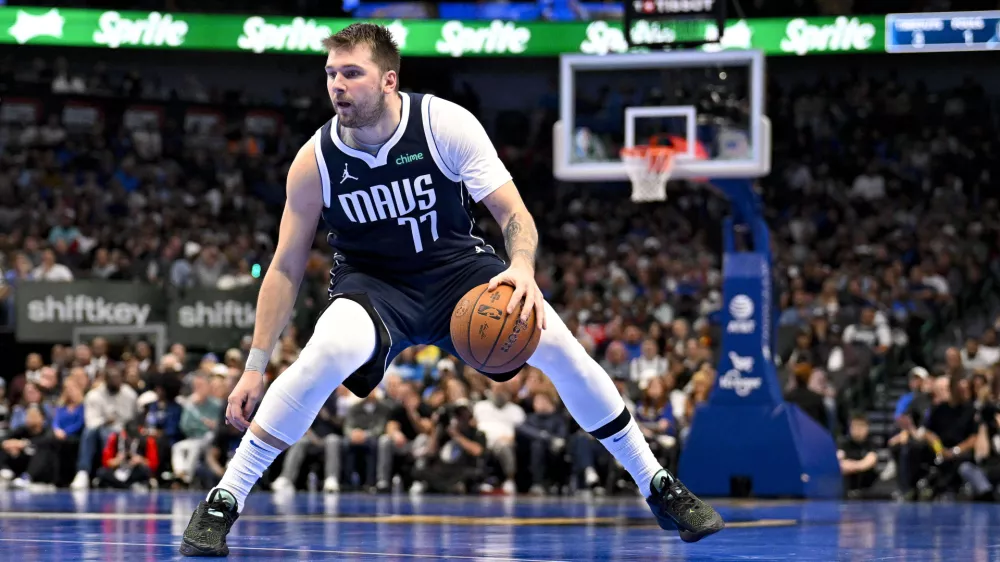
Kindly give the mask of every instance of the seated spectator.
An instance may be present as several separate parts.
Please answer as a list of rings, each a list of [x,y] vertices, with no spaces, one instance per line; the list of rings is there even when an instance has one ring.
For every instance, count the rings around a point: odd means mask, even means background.
[[[486,435],[488,449],[491,455],[499,464],[504,476],[503,491],[508,494],[516,493],[515,479],[516,475],[516,455],[515,442],[516,428],[524,422],[526,417],[523,409],[511,401],[512,394],[506,383],[492,383],[488,399],[477,402],[472,409],[477,428]]]
[[[948,491],[957,485],[958,469],[962,462],[972,459],[972,452],[978,431],[974,408],[970,402],[962,400],[948,377],[938,377],[934,382],[934,391],[931,408],[921,428],[914,433],[907,449],[906,460],[901,462],[900,477],[907,485],[916,486],[919,480],[927,475],[932,477],[920,491],[923,497],[932,497],[942,491]],[[933,475],[930,470],[933,465]]]
[[[685,405],[684,416],[685,424],[681,431],[681,438],[683,442],[686,439],[698,408],[708,401],[714,382],[712,369],[709,367],[701,369],[691,377],[691,389],[688,393]]]
[[[803,362],[796,366],[794,373],[794,388],[785,394],[785,401],[799,407],[803,412],[813,419],[822,427],[830,431],[830,422],[823,396],[815,392],[809,388],[809,381],[812,375],[812,366]]]
[[[152,380],[152,385],[155,398],[148,406],[145,413],[143,425],[147,432],[153,435],[166,446],[168,453],[175,444],[183,439],[184,435],[181,426],[184,408],[177,400],[182,384],[179,378],[172,374],[156,375]]]
[[[433,411],[429,405],[422,401],[416,384],[412,382],[402,382],[399,387],[398,403],[391,410],[385,433],[378,438],[378,464],[376,488],[380,491],[389,489],[393,474],[393,467],[397,465],[413,465],[418,470],[426,463],[427,442],[433,429],[431,418]],[[395,460],[405,460],[397,464]]]
[[[0,483],[10,483],[16,488],[27,488],[31,485],[51,485],[54,481],[59,460],[56,447],[51,433],[46,426],[44,414],[40,406],[32,405],[25,410],[25,420],[22,426],[10,432],[7,437],[0,445]]]
[[[14,406],[11,413],[10,426],[11,430],[17,429],[24,425],[28,408],[35,406],[42,408],[46,419],[51,420],[55,414],[55,408],[52,403],[45,402],[37,384],[28,381],[24,386],[20,403]]]
[[[622,380],[630,383],[630,368],[626,349],[623,343],[619,341],[614,341],[609,344],[605,353],[605,357],[600,363],[601,366],[610,377],[614,380]],[[637,395],[638,388],[629,383],[629,396],[633,398]]]
[[[641,349],[641,355],[630,362],[630,380],[637,385],[640,390],[644,390],[649,382],[651,377],[657,377],[662,376],[667,373],[669,366],[667,359],[659,354],[659,350],[657,342],[653,339],[648,338],[643,341]]]
[[[866,305],[862,309],[859,323],[847,325],[843,335],[843,343],[848,344],[859,344],[870,350],[874,357],[883,357],[888,350],[892,343],[891,331],[886,323],[877,324],[874,306]]]
[[[69,267],[57,262],[56,253],[51,249],[47,249],[43,251],[41,264],[31,273],[35,280],[51,282],[70,282],[74,280],[73,274]]]
[[[878,460],[877,455],[869,437],[869,426],[867,418],[862,412],[851,416],[849,431],[849,437],[843,440],[837,452],[841,472],[844,478],[844,487],[848,497],[857,497],[861,496],[874,485],[877,480],[876,464]]]
[[[79,453],[79,444],[84,428],[85,420],[83,403],[84,395],[77,381],[68,378],[63,385],[63,392],[58,404],[51,426],[55,444],[60,459],[76,459]],[[72,471],[64,477],[63,463],[61,463],[57,482],[60,486],[65,484],[64,478],[72,477]]]
[[[327,436],[327,477],[324,483],[324,492],[336,492],[340,490],[339,477],[343,473],[349,480],[353,478],[358,458],[364,458],[365,472],[361,477],[362,487],[371,489],[374,487],[377,467],[377,438],[384,433],[392,410],[381,398],[381,391],[376,389],[363,400],[349,408],[344,420],[343,440],[335,435]],[[345,470],[341,474],[341,460],[343,456]]]
[[[153,375],[149,382],[153,390],[139,396],[140,403],[146,400],[147,404],[142,415],[144,430],[157,441],[159,460],[158,473],[154,476],[159,479],[174,480],[172,461],[172,447],[184,438],[180,425],[183,409],[177,400],[182,384],[180,378],[171,373]]]
[[[216,429],[214,436],[203,457],[203,461],[197,465],[192,486],[201,489],[209,489],[215,486],[223,476],[228,465],[235,455],[237,449],[243,437],[243,433],[232,425],[225,422],[225,411],[216,420]],[[260,480],[254,485],[254,489],[267,489],[269,485],[269,471],[265,471]],[[231,384],[234,388],[237,380],[232,380]]]
[[[180,420],[180,429],[184,439],[176,443],[171,450],[171,462],[176,479],[188,484],[192,481],[194,471],[202,453],[212,439],[212,432],[217,429],[217,421],[224,410],[223,403],[212,396],[207,376],[197,371],[190,378],[193,392],[186,398],[182,399],[181,404],[183,409]]]
[[[412,346],[403,350],[394,360],[392,364],[399,376],[405,381],[413,381],[423,384],[425,376],[425,367],[416,361],[416,348]]]
[[[530,441],[531,494],[543,496],[546,492],[546,485],[555,475],[549,469],[558,465],[557,461],[565,451],[568,434],[568,425],[566,417],[557,409],[555,397],[548,393],[536,393],[533,399],[532,413],[528,414],[524,422],[516,427],[516,434]]]
[[[125,429],[113,433],[109,438],[104,448],[102,458],[102,466],[96,473],[101,487],[120,488],[131,488],[135,490],[147,490],[159,464],[158,448],[154,437],[145,433],[137,421],[133,420],[126,425]]]
[[[414,486],[410,490],[416,493],[426,490],[441,493],[464,493],[475,489],[484,478],[482,458],[486,450],[487,439],[485,434],[476,428],[474,416],[468,406],[460,405],[455,408],[444,427],[439,427],[431,439],[431,450],[434,454],[430,459],[426,468],[416,473]]]
[[[113,433],[123,430],[126,424],[133,420],[137,413],[137,396],[132,388],[124,384],[123,372],[117,365],[109,364],[107,368],[99,373],[105,381],[87,393],[84,400],[85,429],[81,437],[77,466],[77,472],[71,485],[72,489],[86,489],[90,483],[92,466],[97,454]]]
[[[674,467],[677,453],[677,428],[672,406],[669,401],[668,390],[662,377],[653,377],[650,381],[640,401],[636,405],[635,419],[654,455],[664,467]]]
[[[971,337],[966,340],[965,347],[961,350],[960,355],[963,368],[968,372],[984,372],[1000,361],[1000,352],[994,351],[988,348],[981,346],[979,340]]]

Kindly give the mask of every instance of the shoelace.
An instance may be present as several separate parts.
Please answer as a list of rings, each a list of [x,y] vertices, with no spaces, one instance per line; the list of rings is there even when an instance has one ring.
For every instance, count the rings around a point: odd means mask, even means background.
[[[206,504],[205,509],[205,513],[212,516],[223,520],[228,525],[232,516],[229,511],[229,506],[222,500],[211,502]],[[198,527],[205,528],[210,525],[206,522],[211,520],[202,518],[203,524]]]
[[[674,488],[669,488],[666,482],[667,478],[662,476],[661,483],[662,486],[667,492],[664,497],[667,500],[671,501],[671,506],[678,512],[686,511],[692,509],[698,508],[698,502],[683,486],[679,485],[675,482],[669,482]]]

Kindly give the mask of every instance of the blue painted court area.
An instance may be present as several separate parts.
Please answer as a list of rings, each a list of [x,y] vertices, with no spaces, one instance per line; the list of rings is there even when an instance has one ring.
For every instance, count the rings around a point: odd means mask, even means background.
[[[812,502],[717,502],[730,524],[723,532],[694,545],[681,543],[675,532],[665,533],[654,526],[641,498],[574,499],[479,497],[432,497],[300,494],[277,495],[255,493],[230,537],[231,560],[373,560],[588,561],[595,560],[688,561],[787,560],[824,562],[889,560],[908,561],[982,562],[1000,560],[1000,506],[989,504],[924,504]],[[142,494],[103,491],[38,493],[1,491],[0,502],[0,561],[108,561],[187,560],[176,553],[177,543],[201,494],[165,492]]]

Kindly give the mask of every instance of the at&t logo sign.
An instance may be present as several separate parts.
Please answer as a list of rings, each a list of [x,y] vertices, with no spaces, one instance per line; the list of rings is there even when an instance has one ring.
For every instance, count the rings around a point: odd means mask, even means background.
[[[738,294],[731,299],[728,306],[731,317],[726,329],[727,333],[734,334],[750,334],[755,331],[756,325],[753,319],[755,308],[754,304],[751,298],[744,294]]]

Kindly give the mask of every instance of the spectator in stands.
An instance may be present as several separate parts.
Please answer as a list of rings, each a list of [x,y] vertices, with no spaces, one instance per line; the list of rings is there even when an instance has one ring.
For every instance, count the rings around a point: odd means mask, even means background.
[[[636,407],[635,418],[653,453],[661,465],[670,469],[676,466],[677,425],[669,399],[669,391],[662,376],[649,378],[649,383]]]
[[[386,425],[385,434],[378,437],[378,468],[376,478],[376,488],[380,491],[385,491],[390,487],[394,466],[410,465],[419,469],[425,466],[428,440],[434,429],[431,420],[433,409],[421,399],[416,383],[410,382],[401,382],[398,391],[398,401],[393,406]]]
[[[51,282],[70,282],[74,280],[73,272],[67,266],[57,262],[56,255],[52,249],[47,249],[43,251],[41,264],[31,273],[34,280]]]
[[[27,488],[32,484],[50,485],[54,482],[59,458],[52,434],[46,426],[45,414],[39,406],[33,404],[25,411],[25,423],[20,427],[11,431],[0,445],[0,482],[11,483],[16,488]]]
[[[64,382],[62,395],[52,421],[51,426],[60,459],[74,459],[78,457],[80,439],[83,433],[85,423],[84,408],[83,404],[84,394],[77,381],[69,378]]]
[[[99,374],[105,381],[87,393],[84,400],[85,429],[81,438],[79,455],[77,465],[77,472],[71,485],[72,489],[86,489],[89,485],[92,466],[99,450],[110,438],[111,434],[123,430],[126,424],[133,420],[137,413],[137,395],[131,388],[123,384],[123,373],[117,364],[110,364]]]
[[[933,404],[922,427],[923,431],[917,434],[918,444],[911,448],[911,454],[907,468],[909,477],[927,474],[929,466],[936,465],[936,476],[920,493],[924,495],[931,495],[957,487],[958,468],[961,463],[971,458],[976,436],[978,432],[974,408],[970,402],[962,400],[956,389],[957,384],[948,377],[938,377],[934,382]]]
[[[619,341],[613,341],[608,346],[605,353],[605,358],[601,361],[601,365],[612,379],[629,381],[630,379],[628,354],[623,343]]]
[[[112,434],[105,445],[102,456],[102,466],[96,473],[101,487],[122,488],[131,488],[138,491],[148,490],[159,463],[158,449],[155,439],[143,431],[137,420],[132,420],[126,424],[125,428]]]
[[[980,345],[980,341],[972,336],[966,339],[965,346],[960,353],[963,368],[968,372],[984,372],[1000,361],[1000,350],[987,348]]]
[[[863,413],[857,413],[851,416],[848,439],[843,439],[837,453],[842,475],[844,476],[844,489],[849,497],[860,497],[876,483],[878,475],[876,469],[878,458],[869,436],[869,426],[867,418]]]
[[[377,465],[378,437],[384,433],[391,414],[390,406],[382,400],[382,392],[377,388],[362,401],[350,407],[346,415],[344,423],[343,440],[332,440],[327,442],[328,476],[324,484],[324,490],[328,492],[338,491],[340,487],[336,476],[340,474],[341,455],[344,461],[343,475],[349,479],[353,478],[358,458],[364,459],[365,473],[359,475],[365,489],[374,489]]]
[[[976,405],[978,429],[973,447],[972,458],[961,462],[958,471],[962,478],[972,489],[973,499],[981,501],[994,501],[998,500],[997,487],[1000,482],[1000,409],[997,404],[996,397],[989,385],[983,385],[978,393]]]
[[[684,416],[684,424],[682,428],[681,439],[685,440],[692,424],[698,408],[707,402],[711,392],[714,381],[714,371],[707,365],[692,376],[690,390],[687,394],[687,399],[685,403]]]
[[[831,429],[830,422],[823,396],[809,388],[809,382],[813,372],[812,366],[805,363],[798,363],[794,372],[794,388],[785,394],[785,401],[797,405],[803,412],[813,419],[822,427],[830,431]]]
[[[862,308],[859,323],[848,325],[843,334],[843,343],[860,345],[871,351],[875,357],[881,357],[887,352],[892,342],[890,329],[887,324],[876,324],[876,311],[873,306],[867,305]]]
[[[430,446],[433,453],[425,470],[418,471],[411,492],[419,493],[425,490],[443,493],[463,493],[474,490],[484,477],[482,458],[487,449],[487,439],[485,434],[476,428],[474,416],[468,406],[461,405],[454,408],[446,423],[438,427],[432,436]]]
[[[556,476],[555,471],[546,469],[559,467],[561,457],[565,450],[568,433],[567,419],[557,407],[555,398],[550,393],[541,392],[534,395],[532,413],[527,415],[525,421],[515,428],[516,433],[528,441],[530,453],[531,493],[535,495],[544,495],[551,479]]]
[[[410,347],[401,352],[393,362],[393,365],[402,379],[406,381],[414,381],[419,383],[423,383],[424,377],[424,367],[416,362],[416,348]]]
[[[171,463],[176,478],[182,482],[190,484],[201,455],[212,439],[213,433],[217,428],[217,421],[223,413],[224,407],[223,403],[211,395],[211,389],[206,375],[197,371],[191,378],[192,391],[189,396],[181,400],[182,412],[180,420],[180,429],[184,439],[177,442],[171,449]]]
[[[196,476],[193,482],[193,487],[204,488],[210,488],[216,485],[224,474],[229,462],[231,461],[244,434],[231,425],[226,423],[224,413],[216,420],[216,430],[210,445],[205,452],[203,462],[199,464],[195,472]],[[268,472],[266,471],[261,480],[255,485],[255,489],[266,489],[268,485]],[[232,380],[230,392],[238,380]]]
[[[659,354],[658,344],[655,339],[649,338],[643,340],[641,350],[641,355],[630,361],[630,380],[637,385],[640,390],[645,390],[650,381],[650,377],[657,377],[665,375],[669,369],[669,364],[666,358]]]
[[[11,413],[10,425],[10,429],[14,430],[19,428],[25,424],[28,408],[35,406],[42,408],[45,418],[51,420],[55,413],[54,403],[45,401],[38,387],[35,383],[29,382],[24,385],[20,403],[14,406]]]
[[[970,374],[963,362],[961,352],[957,347],[948,347],[945,352],[945,375],[957,381],[963,379]]]
[[[472,409],[476,422],[476,427],[486,435],[488,449],[491,455],[499,464],[504,476],[503,491],[508,494],[516,493],[515,477],[517,464],[516,460],[515,437],[517,427],[523,423],[526,417],[523,409],[515,403],[511,402],[512,394],[508,383],[492,383],[489,393],[489,398],[476,403]]]

